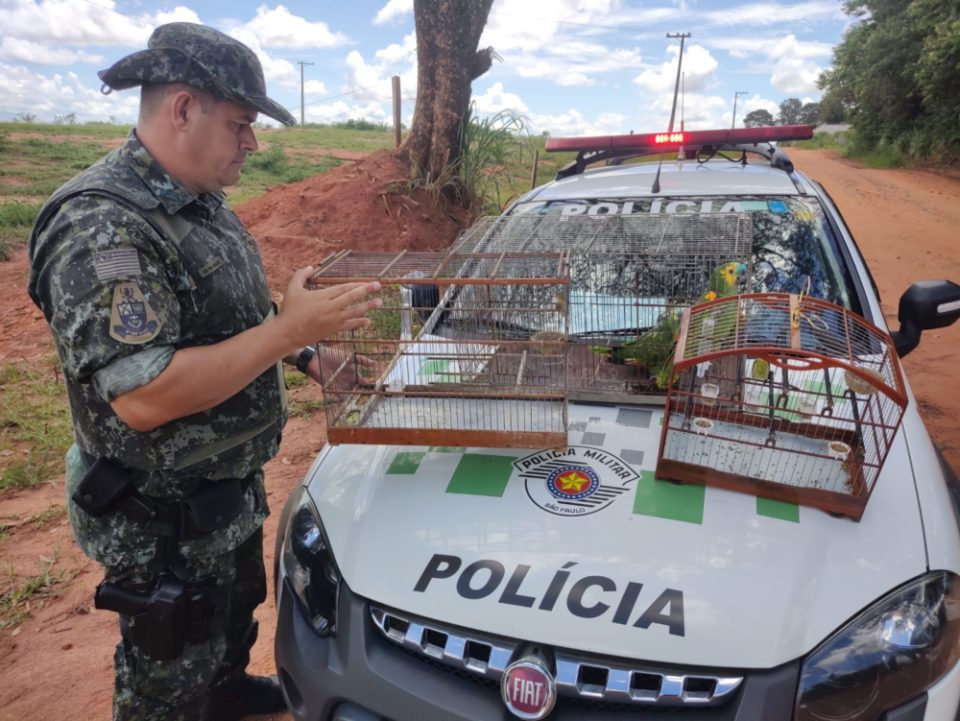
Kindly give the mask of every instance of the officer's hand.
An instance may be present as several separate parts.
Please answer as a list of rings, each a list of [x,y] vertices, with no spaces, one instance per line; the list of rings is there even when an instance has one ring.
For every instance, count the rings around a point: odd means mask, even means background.
[[[349,359],[343,353],[328,346],[321,346],[307,366],[307,373],[314,381],[321,383],[335,381],[340,385],[347,383],[348,387],[359,386],[372,386],[377,373],[380,368],[374,360],[361,354],[354,354]]]
[[[365,315],[383,304],[379,298],[367,299],[371,294],[381,290],[378,282],[363,282],[349,283],[318,290],[310,290],[305,287],[306,280],[313,271],[312,265],[295,272],[291,278],[277,321],[283,324],[283,332],[292,348],[300,348],[341,331],[365,327],[371,323]]]

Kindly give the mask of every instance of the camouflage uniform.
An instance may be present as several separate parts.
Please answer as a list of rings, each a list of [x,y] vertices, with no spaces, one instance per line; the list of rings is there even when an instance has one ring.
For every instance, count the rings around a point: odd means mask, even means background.
[[[273,366],[234,396],[215,407],[141,433],[130,428],[113,413],[109,401],[158,377],[178,349],[217,343],[264,321],[273,309],[257,245],[219,194],[195,194],[169,177],[132,133],[125,144],[57,191],[42,210],[30,241],[30,295],[44,312],[51,327],[64,371],[77,442],[67,455],[67,494],[69,499],[93,457],[107,456],[137,471],[136,490],[151,498],[174,502],[192,495],[201,479],[246,478],[241,512],[223,527],[201,538],[181,539],[168,559],[160,559],[160,535],[117,510],[96,518],[69,502],[69,517],[82,550],[105,567],[107,578],[137,587],[151,586],[165,564],[184,582],[215,578],[219,588],[232,588],[226,627],[204,642],[188,645],[179,659],[159,663],[124,641],[117,649],[114,719],[196,719],[199,700],[208,687],[243,672],[257,627],[252,611],[265,597],[261,526],[268,512],[260,467],[275,454],[286,415],[282,370]]]

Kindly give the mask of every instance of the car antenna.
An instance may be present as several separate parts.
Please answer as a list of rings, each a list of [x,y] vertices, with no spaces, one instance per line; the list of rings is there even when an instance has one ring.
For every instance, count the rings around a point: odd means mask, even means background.
[[[660,174],[664,155],[665,154],[661,153],[656,173],[651,190],[651,194],[659,194],[660,190]]]

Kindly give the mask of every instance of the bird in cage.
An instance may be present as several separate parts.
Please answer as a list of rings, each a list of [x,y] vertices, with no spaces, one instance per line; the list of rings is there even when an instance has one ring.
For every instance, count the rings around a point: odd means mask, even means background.
[[[725,263],[714,269],[709,276],[707,288],[702,297],[701,301],[710,301],[737,294],[741,279],[747,271],[746,264],[734,261]]]
[[[676,378],[673,368],[673,356],[680,329],[680,318],[676,310],[671,308],[662,313],[654,326],[636,338],[618,346],[598,346],[593,348],[594,352],[605,357],[612,362],[646,368],[660,390],[666,389]],[[706,289],[700,297],[701,303],[737,294],[741,279],[748,269],[744,263],[734,261],[718,265],[710,274]],[[713,318],[708,318],[707,324],[712,326],[696,329],[701,335],[708,332],[710,338],[721,332],[727,333],[732,329],[736,316],[736,308],[725,308]],[[714,348],[708,348],[701,352],[707,352]]]
[[[650,373],[658,388],[665,389],[674,380],[672,357],[679,333],[680,325],[680,315],[673,309],[667,309],[660,316],[656,324],[643,334],[621,345],[612,347],[598,346],[593,348],[594,352],[605,357],[612,362],[644,368]]]
[[[691,323],[689,334],[696,344],[696,352],[701,355],[719,350],[724,339],[729,339],[735,330],[737,309],[735,304],[728,304],[721,308],[694,316]],[[708,289],[702,294],[701,302],[707,302],[735,295],[739,292],[740,282],[748,268],[743,262],[728,262],[717,267],[711,272],[708,283]]]

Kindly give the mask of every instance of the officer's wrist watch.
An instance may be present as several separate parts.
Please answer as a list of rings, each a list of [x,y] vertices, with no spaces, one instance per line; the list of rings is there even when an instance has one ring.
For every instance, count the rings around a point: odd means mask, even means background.
[[[316,350],[310,346],[305,346],[300,352],[295,362],[295,367],[301,372],[306,374],[308,366],[316,353]]]

